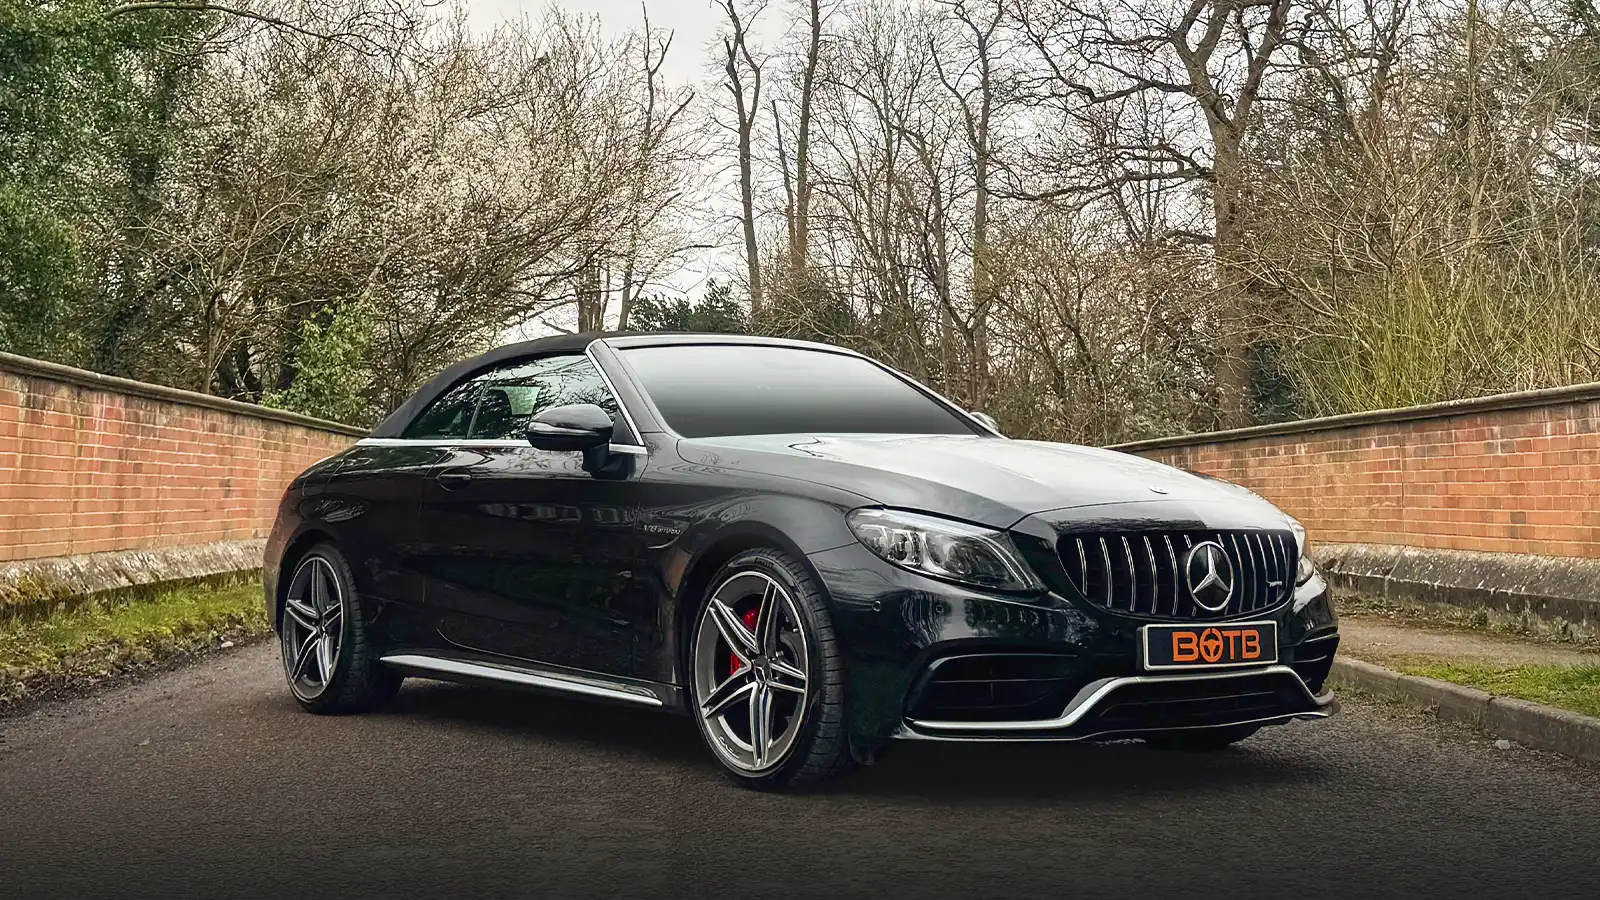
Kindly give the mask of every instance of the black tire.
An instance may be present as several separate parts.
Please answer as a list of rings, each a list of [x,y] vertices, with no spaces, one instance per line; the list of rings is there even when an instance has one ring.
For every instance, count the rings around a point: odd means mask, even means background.
[[[285,605],[280,616],[280,647],[291,694],[302,708],[315,714],[347,714],[374,710],[390,702],[399,691],[403,676],[379,662],[380,649],[371,624],[375,610],[355,591],[353,574],[345,557],[334,544],[321,542],[296,561],[285,582]],[[296,624],[288,607],[301,575],[310,567],[313,574],[328,573],[336,580],[340,611],[337,626],[330,626],[330,633],[338,633],[337,649],[331,673],[320,689],[313,694],[292,670],[295,637],[305,630]]]
[[[781,550],[755,549],[740,553],[722,567],[711,580],[686,631],[687,681],[690,710],[708,750],[721,768],[735,783],[750,790],[776,790],[823,781],[856,768],[849,748],[846,697],[847,668],[821,587],[805,568]],[[807,651],[807,695],[803,701],[800,728],[785,757],[770,770],[753,775],[734,766],[717,751],[709,721],[700,714],[701,700],[693,672],[694,636],[718,587],[743,573],[755,572],[775,580],[789,593],[798,612]]]
[[[1171,732],[1166,734],[1146,736],[1145,743],[1157,748],[1197,753],[1217,752],[1228,748],[1252,736],[1261,729],[1259,725],[1241,725]]]

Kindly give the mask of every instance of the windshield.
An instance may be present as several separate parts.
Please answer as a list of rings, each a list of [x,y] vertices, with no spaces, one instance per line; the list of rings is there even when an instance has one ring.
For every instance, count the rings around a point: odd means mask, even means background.
[[[874,363],[858,357],[799,348],[753,345],[693,345],[631,348],[620,351],[669,426],[675,432],[689,438],[741,435],[806,433],[937,434],[973,435],[981,433],[948,408]]]

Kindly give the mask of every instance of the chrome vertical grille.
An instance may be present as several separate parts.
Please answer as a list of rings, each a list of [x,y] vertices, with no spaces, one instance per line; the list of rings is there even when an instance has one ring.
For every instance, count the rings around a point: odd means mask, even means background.
[[[1058,540],[1058,552],[1070,582],[1089,602],[1108,610],[1161,619],[1212,619],[1246,615],[1273,607],[1290,597],[1296,563],[1294,538],[1289,531],[1231,530],[1174,531],[1067,534]],[[1196,604],[1188,588],[1185,568],[1190,548],[1208,540],[1221,545],[1234,570],[1232,595],[1225,609],[1213,613]]]

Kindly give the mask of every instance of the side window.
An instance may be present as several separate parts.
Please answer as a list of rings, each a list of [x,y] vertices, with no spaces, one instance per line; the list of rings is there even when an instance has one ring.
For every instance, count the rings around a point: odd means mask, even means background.
[[[523,435],[531,417],[550,407],[580,403],[595,403],[618,420],[618,405],[588,357],[578,353],[513,361],[481,373],[452,386],[406,427],[403,437],[423,439],[517,439]]]
[[[403,433],[404,438],[466,438],[478,395],[483,389],[482,376],[466,380],[451,387],[409,424]]]

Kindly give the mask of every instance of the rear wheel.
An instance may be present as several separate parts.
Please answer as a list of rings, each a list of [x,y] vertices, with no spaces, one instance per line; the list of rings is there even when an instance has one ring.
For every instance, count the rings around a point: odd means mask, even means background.
[[[1152,735],[1145,738],[1146,743],[1157,748],[1194,752],[1213,752],[1223,750],[1254,735],[1261,727],[1254,725],[1228,726],[1188,731],[1175,731],[1159,735]]]
[[[845,668],[822,592],[803,567],[783,553],[764,549],[739,554],[718,572],[696,618],[691,635],[689,667],[692,709],[704,740],[725,772],[741,785],[757,789],[770,789],[826,779],[850,767],[844,704]]]
[[[332,544],[320,544],[310,550],[297,564],[286,588],[280,631],[283,665],[292,695],[303,708],[314,713],[334,714],[367,711],[387,703],[398,691],[403,677],[378,661],[377,649],[370,633],[371,612],[353,587],[353,578],[343,555]]]

